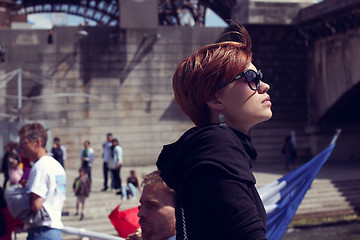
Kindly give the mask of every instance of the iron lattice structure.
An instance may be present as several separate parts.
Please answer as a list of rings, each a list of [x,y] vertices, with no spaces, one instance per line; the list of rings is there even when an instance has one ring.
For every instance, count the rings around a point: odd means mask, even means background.
[[[119,8],[124,0],[13,0],[13,2],[16,7],[11,10],[19,15],[39,13],[62,12],[79,16],[92,20],[102,25],[114,26],[119,25]],[[159,25],[193,25],[201,26],[205,24],[205,17],[206,9],[210,8],[224,20],[230,19],[231,9],[236,5],[236,0],[158,0],[158,13]],[[7,0],[8,3],[12,1]]]
[[[119,5],[118,0],[17,0],[15,1],[19,8],[16,14],[30,14],[39,13],[58,12],[62,12],[79,16],[83,17],[86,19],[90,19],[100,24],[113,26],[118,25],[119,21]]]
[[[230,19],[231,13],[231,9],[236,5],[236,0],[158,0],[159,25],[196,25],[201,26],[205,24],[205,19],[206,9],[210,8],[224,20]]]

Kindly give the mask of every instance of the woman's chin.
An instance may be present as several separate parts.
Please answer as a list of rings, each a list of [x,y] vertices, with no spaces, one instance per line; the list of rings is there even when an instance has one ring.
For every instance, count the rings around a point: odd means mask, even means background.
[[[272,112],[270,111],[265,115],[264,115],[259,118],[257,123],[253,125],[256,125],[267,121],[271,119],[272,117]]]

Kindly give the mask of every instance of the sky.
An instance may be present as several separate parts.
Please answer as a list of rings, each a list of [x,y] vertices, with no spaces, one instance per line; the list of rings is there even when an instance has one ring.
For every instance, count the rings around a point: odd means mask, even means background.
[[[84,25],[84,18],[77,16],[64,13],[41,13],[37,14],[32,14],[28,15],[28,23],[30,23],[32,29],[50,29],[55,26],[78,26],[80,23]],[[210,9],[207,9],[206,14],[206,26],[211,27],[226,27],[227,25],[221,18]],[[90,25],[95,25],[95,22],[90,20]]]

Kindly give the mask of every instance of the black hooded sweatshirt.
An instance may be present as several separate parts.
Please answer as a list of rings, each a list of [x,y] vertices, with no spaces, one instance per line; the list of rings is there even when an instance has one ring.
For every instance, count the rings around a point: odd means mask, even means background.
[[[184,133],[178,141],[169,145],[165,145],[157,161],[157,167],[161,172],[161,176],[168,186],[176,191],[176,220],[177,240],[184,239],[184,222],[186,227],[186,234],[189,240],[265,240],[265,229],[266,215],[263,205],[255,187],[255,179],[251,171],[252,163],[257,154],[248,136],[234,129],[214,124],[199,128],[193,128]]]

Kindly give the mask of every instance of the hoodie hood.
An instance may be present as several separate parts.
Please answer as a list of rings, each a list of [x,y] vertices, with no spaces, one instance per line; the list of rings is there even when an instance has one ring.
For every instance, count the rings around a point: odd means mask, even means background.
[[[214,125],[210,125],[200,128],[191,128],[180,137],[176,142],[164,146],[156,164],[158,168],[161,172],[161,176],[168,186],[176,191],[180,192],[182,186],[189,175],[197,168],[203,166],[213,166],[225,172],[237,180],[255,184],[255,179],[251,171],[252,163],[257,155],[250,138],[246,135],[238,131],[227,126]]]

